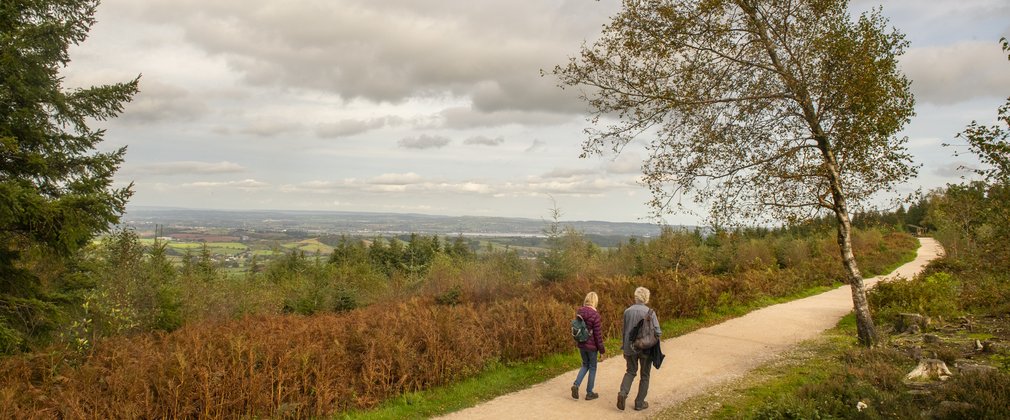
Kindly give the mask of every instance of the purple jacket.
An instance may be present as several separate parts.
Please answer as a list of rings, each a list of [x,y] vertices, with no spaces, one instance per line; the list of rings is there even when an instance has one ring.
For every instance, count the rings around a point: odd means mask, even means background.
[[[602,324],[600,315],[594,308],[587,306],[583,306],[577,310],[577,314],[581,316],[586,323],[588,328],[591,332],[591,338],[583,343],[577,343],[578,348],[589,351],[598,351],[601,353],[605,353],[603,341],[601,324]]]

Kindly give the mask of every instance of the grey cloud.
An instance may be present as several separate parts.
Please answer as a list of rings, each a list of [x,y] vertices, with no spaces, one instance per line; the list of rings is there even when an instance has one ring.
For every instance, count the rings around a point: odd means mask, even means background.
[[[477,136],[466,139],[463,144],[470,145],[499,146],[505,142],[504,137],[500,136],[495,138],[491,138],[484,136]]]
[[[209,113],[209,107],[205,102],[188,91],[179,87],[154,81],[149,81],[141,78],[140,91],[129,104],[125,105],[125,111],[120,117],[124,122],[147,123],[162,121],[171,121],[176,122],[193,120]]]
[[[264,0],[222,0],[211,2],[192,0],[152,0],[130,7],[142,18],[162,24],[180,25],[186,40],[201,49],[226,60],[231,67],[241,72],[248,83],[260,85],[278,85],[334,92],[343,97],[395,102],[418,96],[449,94],[472,97],[475,107],[484,111],[519,109],[574,113],[584,108],[573,94],[556,88],[553,79],[540,77],[539,69],[548,69],[576,52],[587,30],[598,28],[617,7],[617,3],[551,2],[520,0],[513,2],[474,2],[467,0],[432,2],[349,0],[322,3],[297,0],[281,4]]]
[[[489,127],[494,127],[512,124],[535,125],[553,125],[565,123],[574,120],[571,115],[543,112],[535,112],[515,110],[506,110],[490,112],[485,112],[466,107],[454,107],[443,110],[439,114],[443,119],[445,128],[458,129]]]
[[[1003,97],[1010,92],[1010,62],[995,42],[967,42],[948,46],[910,49],[901,60],[901,65],[906,74],[912,81],[912,88],[918,100],[943,105],[957,103],[979,97]]]
[[[544,150],[546,147],[546,142],[538,139],[535,139],[532,144],[528,148],[523,151],[527,153],[532,153]]]
[[[126,175],[173,175],[196,174],[209,174],[236,173],[245,172],[246,168],[238,164],[226,161],[216,162],[184,161],[177,161],[175,162],[164,162],[138,166],[134,165],[125,166],[121,172]]]
[[[289,133],[298,131],[303,128],[300,124],[283,121],[256,121],[246,126],[239,130],[239,133],[252,135],[260,137],[274,137],[281,134]]]
[[[400,118],[396,117],[386,117],[365,120],[357,119],[351,119],[343,120],[331,123],[324,123],[317,126],[316,131],[317,136],[321,138],[333,138],[346,137],[385,127],[390,125],[394,125],[402,122]]]
[[[568,113],[585,113],[589,108],[579,99],[577,90],[573,89],[562,90],[557,85],[558,81],[552,75],[543,77],[519,73],[505,76],[493,81],[486,81],[475,84],[469,92],[475,108],[481,111],[488,112],[507,110],[546,111]]]
[[[399,140],[398,146],[402,148],[417,149],[423,149],[440,148],[448,145],[451,141],[450,139],[445,137],[432,135],[421,135],[416,137],[409,137]]]

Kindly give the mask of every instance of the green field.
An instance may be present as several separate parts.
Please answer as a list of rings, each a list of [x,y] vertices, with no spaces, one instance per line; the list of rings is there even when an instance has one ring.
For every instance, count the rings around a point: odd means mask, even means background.
[[[183,242],[170,241],[164,242],[168,248],[183,253],[187,251],[193,252],[201,249],[206,245],[209,252],[213,255],[218,255],[233,256],[248,251],[249,247],[243,243],[235,242]],[[153,246],[156,241],[152,238],[141,238],[138,243],[147,246]]]

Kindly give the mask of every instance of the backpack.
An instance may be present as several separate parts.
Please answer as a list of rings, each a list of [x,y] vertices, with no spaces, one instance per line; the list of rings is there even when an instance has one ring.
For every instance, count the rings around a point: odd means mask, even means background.
[[[657,344],[658,340],[655,334],[655,326],[653,320],[653,311],[651,308],[644,318],[640,321],[636,327],[635,335],[632,344],[634,349],[638,351],[644,351],[650,349]]]
[[[579,343],[584,343],[588,341],[591,336],[591,332],[588,327],[585,321],[581,316],[577,314],[575,318],[571,322],[571,333],[574,340]]]

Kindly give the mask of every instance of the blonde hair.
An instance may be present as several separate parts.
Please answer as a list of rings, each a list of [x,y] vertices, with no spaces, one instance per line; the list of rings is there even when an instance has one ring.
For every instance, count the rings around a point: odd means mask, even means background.
[[[637,287],[634,293],[634,296],[636,303],[647,304],[650,298],[650,292],[647,288],[643,287]]]
[[[598,297],[597,293],[591,291],[585,296],[584,303],[585,306],[589,306],[594,308],[597,306],[599,298]]]

